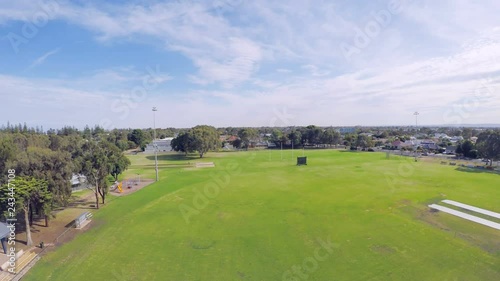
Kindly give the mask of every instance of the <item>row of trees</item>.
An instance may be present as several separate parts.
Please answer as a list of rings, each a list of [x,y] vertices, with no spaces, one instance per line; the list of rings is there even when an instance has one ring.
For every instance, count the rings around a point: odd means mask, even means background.
[[[500,160],[500,130],[491,130],[480,133],[476,142],[476,147],[478,152],[480,156],[489,160],[490,160],[490,166],[492,165],[492,161]]]
[[[18,218],[25,221],[28,246],[32,243],[30,236],[30,226],[35,215],[44,218],[47,227],[52,210],[67,205],[71,196],[71,179],[74,174],[82,174],[87,178],[88,188],[95,192],[96,208],[99,208],[99,203],[105,203],[110,181],[117,178],[131,163],[123,153],[124,150],[138,145],[130,139],[131,132],[116,130],[109,132],[97,127],[86,134],[70,127],[56,131],[52,131],[46,134],[29,129],[18,132],[0,131],[0,173],[6,176],[8,171],[15,173],[15,180],[10,183],[10,187],[15,186],[15,192],[11,192],[5,176],[0,177],[1,194],[0,199],[1,203],[0,210],[2,217],[10,216],[8,209],[9,197],[14,196],[17,210],[21,210],[25,215]],[[122,146],[118,145],[124,141],[128,144]]]
[[[285,132],[278,130],[273,130],[269,140],[277,146],[281,146],[283,144],[289,144],[295,146],[295,147],[309,145],[317,145],[321,144],[328,145],[335,145],[340,144],[341,138],[341,134],[332,128],[323,129],[312,125],[310,126],[293,129],[289,132]]]
[[[479,134],[476,143],[474,143],[470,140],[466,140],[458,144],[455,152],[459,155],[463,155],[465,157],[474,159],[480,157],[490,160],[490,164],[492,164],[492,161],[500,159],[500,130],[488,130],[490,131],[485,131]]]

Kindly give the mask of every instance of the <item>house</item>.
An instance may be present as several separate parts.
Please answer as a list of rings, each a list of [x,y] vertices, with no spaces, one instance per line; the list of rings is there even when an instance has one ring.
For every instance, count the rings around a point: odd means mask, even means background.
[[[451,137],[449,140],[453,143],[460,142],[464,140],[465,139],[461,136],[453,136],[455,137]]]
[[[428,140],[422,140],[419,145],[422,149],[429,150],[438,150],[439,148],[439,147],[434,141]]]
[[[403,142],[399,140],[395,140],[397,141],[393,141],[391,145],[393,149],[401,149],[405,148],[406,149],[410,149],[414,147],[414,143],[411,141],[407,141]]]
[[[441,133],[435,133],[434,137],[438,139],[443,138],[447,138],[445,139],[449,138],[447,134]]]
[[[258,141],[260,142],[256,142],[255,147],[269,147],[269,142],[265,141]]]
[[[239,136],[232,135],[228,137],[224,140],[227,142],[230,142],[231,143],[239,138],[237,137]]]
[[[447,154],[454,154],[456,152],[457,146],[447,146],[444,153]]]

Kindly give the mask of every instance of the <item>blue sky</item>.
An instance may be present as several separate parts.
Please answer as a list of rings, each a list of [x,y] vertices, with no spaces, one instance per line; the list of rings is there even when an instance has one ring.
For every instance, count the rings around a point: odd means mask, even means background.
[[[420,111],[419,124],[471,124],[500,122],[500,22],[498,18],[500,2],[495,0],[475,1],[394,0],[390,1],[254,1],[232,0],[204,1],[189,0],[161,1],[84,1],[46,0],[38,2],[25,0],[0,1],[0,123],[24,123],[51,128],[100,124],[105,127],[151,127],[153,122],[152,106],[157,106],[156,121],[157,127],[188,127],[200,124],[219,126],[285,126],[314,124],[327,126],[376,125],[414,125],[413,112]]]

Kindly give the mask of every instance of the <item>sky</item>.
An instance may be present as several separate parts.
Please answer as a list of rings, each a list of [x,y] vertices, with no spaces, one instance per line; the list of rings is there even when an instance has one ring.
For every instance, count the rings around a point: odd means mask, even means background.
[[[166,1],[30,0],[0,0],[0,124],[26,123],[30,126],[41,126],[45,129],[69,125],[77,127],[100,125],[106,128],[190,127],[205,124],[216,126],[299,126],[312,124],[324,126],[431,125],[485,124],[500,123],[500,1],[432,0],[351,1],[345,0],[288,0],[219,0],[213,1],[179,0]]]

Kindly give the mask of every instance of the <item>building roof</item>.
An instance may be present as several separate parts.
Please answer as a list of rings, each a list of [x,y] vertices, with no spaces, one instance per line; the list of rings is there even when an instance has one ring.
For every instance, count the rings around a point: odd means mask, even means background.
[[[7,237],[10,233],[10,228],[8,228],[6,223],[0,222],[0,238],[2,238]]]

